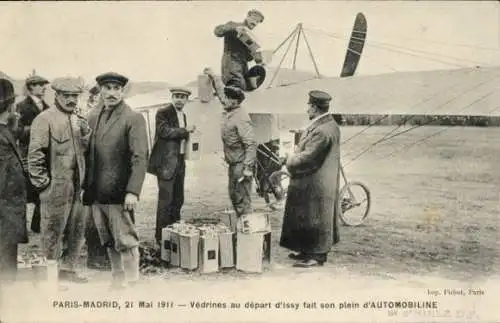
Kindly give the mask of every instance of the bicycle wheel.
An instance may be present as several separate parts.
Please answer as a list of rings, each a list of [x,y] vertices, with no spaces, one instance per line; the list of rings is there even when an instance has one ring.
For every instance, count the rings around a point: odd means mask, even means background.
[[[340,210],[340,218],[343,224],[349,226],[358,226],[362,224],[367,217],[369,213],[371,205],[371,194],[367,186],[360,182],[349,182],[343,186],[339,193],[338,206],[338,210]]]

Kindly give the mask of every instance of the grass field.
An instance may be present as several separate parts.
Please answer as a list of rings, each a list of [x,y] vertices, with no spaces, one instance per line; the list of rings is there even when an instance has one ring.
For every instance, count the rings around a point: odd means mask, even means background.
[[[341,242],[334,247],[329,257],[331,265],[364,274],[377,274],[406,273],[440,275],[451,278],[468,278],[479,279],[499,272],[498,257],[500,250],[498,242],[498,216],[500,209],[500,176],[498,165],[500,154],[500,128],[459,128],[423,127],[381,143],[349,165],[349,160],[394,128],[391,127],[373,127],[342,146],[342,154],[348,178],[366,183],[372,192],[372,209],[364,227],[341,227]],[[225,170],[219,156],[209,156],[195,162],[189,162],[186,181],[186,201],[182,216],[186,219],[202,216],[206,216],[229,207]],[[156,205],[156,186],[154,178],[148,177],[144,189],[138,217],[138,225],[141,237],[145,241],[152,240]],[[289,253],[278,246],[283,211],[275,211],[273,215],[273,262],[280,266],[288,267],[291,263],[285,256]],[[342,127],[342,135],[344,140],[364,128]],[[439,131],[443,133],[412,146],[410,144]],[[257,208],[264,207],[263,200],[255,196],[254,201]],[[436,215],[430,219],[428,209]]]
[[[482,279],[499,273],[498,215],[500,210],[500,175],[498,163],[500,156],[500,128],[461,128],[423,127],[379,144],[351,164],[351,159],[371,144],[393,129],[392,127],[373,127],[342,146],[343,161],[349,180],[361,181],[368,185],[372,194],[372,206],[370,214],[364,225],[359,227],[341,227],[341,241],[332,250],[324,270],[334,272],[341,270],[361,275],[391,277],[398,274],[429,275],[452,279]],[[188,162],[186,182],[186,200],[182,215],[184,219],[210,216],[229,207],[226,170],[220,156],[203,156],[202,161]],[[148,244],[153,242],[157,194],[156,179],[148,175],[140,202],[137,218],[137,223],[141,240]],[[283,211],[275,211],[272,215],[273,237],[273,265],[265,271],[264,275],[279,275],[295,272],[291,267],[292,261],[287,258],[288,251],[278,246]],[[351,127],[342,127],[343,141],[364,128]],[[247,276],[234,271],[214,275],[218,277]],[[166,275],[184,276],[181,270],[161,270]],[[410,144],[439,131],[443,133],[409,147]],[[264,201],[255,196],[255,208],[264,208]],[[200,276],[195,273],[188,277]]]

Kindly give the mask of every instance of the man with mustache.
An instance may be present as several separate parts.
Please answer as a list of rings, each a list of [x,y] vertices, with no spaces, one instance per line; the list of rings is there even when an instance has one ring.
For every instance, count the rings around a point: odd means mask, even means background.
[[[132,110],[123,100],[124,88],[128,82],[128,78],[122,75],[110,72],[102,74],[96,77],[104,105],[91,111],[88,118],[90,126],[93,130],[87,160],[88,167],[85,184],[84,204],[90,206],[92,215],[95,222],[102,246],[106,246],[111,263],[112,277],[111,289],[120,289],[137,283],[139,279],[139,240],[135,225],[135,214],[146,173],[148,152],[147,130],[145,120],[141,114]]]
[[[192,91],[182,88],[171,88],[172,103],[163,108],[159,109],[156,114],[156,127],[154,144],[147,171],[157,177],[159,190],[158,197],[155,238],[158,243],[161,244],[161,233],[163,228],[180,220],[180,212],[184,202],[184,183],[186,166],[184,152],[184,143],[189,138],[189,134],[195,130],[195,126],[187,126],[187,120],[186,115],[182,111]]]
[[[17,111],[20,115],[19,124],[19,129],[16,134],[18,139],[21,153],[25,163],[27,158],[30,139],[30,131],[33,120],[43,111],[47,110],[49,106],[44,100],[47,84],[49,84],[49,80],[37,75],[32,75],[25,80],[25,86],[27,91],[27,95],[25,99],[17,104]],[[35,188],[28,182],[28,190],[27,203],[34,203],[34,208],[31,223],[31,230],[36,233],[40,233],[40,202],[38,194]]]
[[[53,81],[52,86],[55,92],[55,102],[54,106],[42,112],[34,119],[31,129],[31,138],[28,155],[28,168],[31,181],[33,185],[39,192],[41,204],[41,229],[43,249],[48,262],[49,270],[56,270],[59,274],[59,279],[80,283],[84,283],[88,280],[76,273],[77,261],[84,241],[85,219],[81,202],[81,189],[85,173],[85,152],[87,148],[90,130],[85,120],[74,114],[83,85],[76,78],[59,78]],[[63,240],[67,241],[67,249],[63,258],[61,249]]]
[[[224,47],[221,66],[222,68],[222,81],[224,85],[241,89],[245,91],[250,91],[261,85],[266,72],[263,67],[259,65],[254,66],[249,72],[248,63],[254,60],[258,64],[262,63],[262,52],[252,52],[238,37],[247,30],[253,30],[256,26],[264,21],[264,16],[260,11],[254,10],[250,10],[247,14],[247,16],[243,22],[235,22],[231,21],[216,27],[214,31],[215,37],[224,37]]]

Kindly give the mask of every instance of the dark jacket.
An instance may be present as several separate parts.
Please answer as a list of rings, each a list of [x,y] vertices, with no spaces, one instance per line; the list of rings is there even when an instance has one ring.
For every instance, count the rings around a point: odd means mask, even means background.
[[[16,134],[19,141],[19,146],[23,157],[26,158],[28,152],[28,148],[30,139],[30,129],[33,121],[41,112],[31,97],[32,96],[28,96],[22,101],[17,104],[17,111],[20,115],[19,123],[19,127],[20,131]],[[45,101],[42,101],[44,108],[43,110],[47,110],[49,107]]]
[[[261,62],[262,58],[260,53],[256,53],[255,57],[245,44],[237,38],[236,28],[239,27],[245,26],[244,23],[239,23],[231,21],[227,23],[217,26],[214,31],[215,36],[220,37],[224,37],[224,47],[221,64],[222,74],[222,78],[225,85],[232,76],[239,75],[241,79],[248,73],[248,63],[249,62],[255,59],[257,62]]]
[[[98,128],[99,123],[104,107],[96,108],[90,112],[88,119],[92,132],[87,158],[87,173],[84,188],[85,192],[83,202],[88,205],[93,203],[108,204],[123,204],[126,193],[131,193],[140,196],[146,172],[148,155],[148,144],[146,123],[144,117],[139,113],[132,110],[126,103],[122,102],[115,108],[106,124]]]
[[[328,253],[331,247],[339,241],[337,200],[339,192],[340,176],[340,130],[332,115],[326,115],[313,122],[301,136],[296,151],[287,161],[286,166],[291,176],[285,208],[280,242],[281,246],[298,252],[311,253]]]
[[[184,128],[179,128],[179,122],[175,108],[171,103],[169,105],[158,110],[156,114],[155,135],[154,143],[148,166],[148,172],[156,176],[162,180],[168,180],[172,179],[176,172],[178,162],[180,153],[180,146],[182,139],[187,139],[190,133]],[[187,126],[187,121],[184,113],[184,122]]]
[[[0,124],[0,243],[28,243],[28,234],[26,224],[26,208],[27,198],[26,185],[28,177],[22,165],[22,158],[20,152],[17,147],[14,135],[5,125]]]
[[[31,96],[27,96],[24,100],[18,103],[16,108],[20,116],[16,136],[18,140],[19,148],[23,161],[25,169],[27,169],[27,158],[30,140],[31,124],[32,126],[33,121],[41,112],[34,101]],[[39,199],[37,190],[28,180],[27,191],[27,202],[32,203],[39,204]],[[43,107],[43,111],[49,109],[49,106],[46,102],[42,100]]]

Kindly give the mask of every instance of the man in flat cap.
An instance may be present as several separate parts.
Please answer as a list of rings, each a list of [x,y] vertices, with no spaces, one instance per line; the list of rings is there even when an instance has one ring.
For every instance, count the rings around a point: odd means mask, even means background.
[[[30,131],[33,120],[43,111],[48,109],[49,105],[44,100],[47,84],[49,84],[49,80],[37,75],[29,76],[25,81],[25,86],[27,91],[27,95],[25,99],[17,104],[17,112],[20,114],[19,125],[17,136],[22,156],[26,165],[26,159],[28,154],[28,150],[30,139]],[[40,201],[36,189],[29,183],[27,201],[34,204],[34,208],[31,223],[31,230],[36,233],[40,233]]]
[[[155,133],[154,143],[148,166],[148,172],[157,177],[159,191],[158,196],[155,237],[156,240],[160,245],[162,229],[180,220],[180,212],[184,202],[184,185],[186,164],[184,155],[185,143],[191,133],[195,131],[195,125],[188,126],[187,119],[183,109],[191,94],[190,90],[182,88],[171,88],[172,102],[165,107],[158,110],[156,114]]]
[[[31,181],[34,187],[38,190],[41,203],[41,229],[43,250],[47,259],[49,269],[59,272],[59,279],[80,283],[84,283],[88,280],[76,272],[76,266],[84,240],[85,220],[82,210],[81,198],[82,186],[85,174],[85,155],[91,130],[86,122],[74,113],[80,96],[82,92],[82,85],[78,79],[69,77],[55,79],[52,84],[55,95],[54,106],[40,113],[34,120],[32,124],[28,156],[28,168]],[[67,249],[63,258],[61,249],[63,240],[67,243]]]
[[[21,153],[17,146],[13,131],[8,124],[14,109],[15,96],[13,84],[8,79],[0,79],[0,287],[7,283],[14,282],[16,278],[17,266],[18,244],[28,242],[28,233],[26,227],[27,180],[28,178],[23,166],[22,157]]]
[[[332,246],[339,242],[337,201],[339,193],[340,165],[340,129],[329,110],[331,96],[326,92],[314,90],[310,92],[307,113],[311,121],[301,134],[295,153],[287,158],[286,163],[290,178],[281,235],[280,246],[295,251],[288,257],[297,261],[294,266],[299,267],[310,267],[323,265]]]
[[[256,26],[264,21],[264,17],[262,13],[256,10],[252,10],[247,13],[247,16],[243,22],[235,22],[231,21],[216,27],[214,31],[215,36],[224,38],[224,47],[221,66],[222,68],[222,81],[225,85],[239,88],[245,91],[250,91],[261,85],[265,76],[265,69],[259,65],[254,66],[249,72],[248,63],[254,60],[258,64],[262,64],[262,53],[259,51],[251,51],[239,38],[240,35],[248,30],[253,30]]]
[[[135,284],[139,279],[139,239],[135,226],[135,212],[146,174],[148,153],[148,144],[146,122],[141,114],[132,110],[123,100],[125,86],[128,82],[128,77],[115,73],[106,73],[95,77],[100,89],[103,105],[97,109],[92,110],[88,118],[90,126],[93,130],[87,160],[88,169],[85,183],[84,204],[91,206],[91,212],[97,228],[101,243],[107,249],[112,269],[112,288],[123,288],[131,284]]]
[[[254,137],[254,126],[247,111],[241,105],[245,98],[244,92],[237,88],[229,87],[224,87],[220,78],[215,75],[211,69],[208,68],[203,72],[210,77],[217,95],[223,106],[224,110],[222,114],[221,129],[221,135],[226,163],[229,165],[228,176],[229,183],[228,184],[229,196],[236,214],[238,217],[253,212],[251,198],[253,171],[256,160],[257,143]]]

